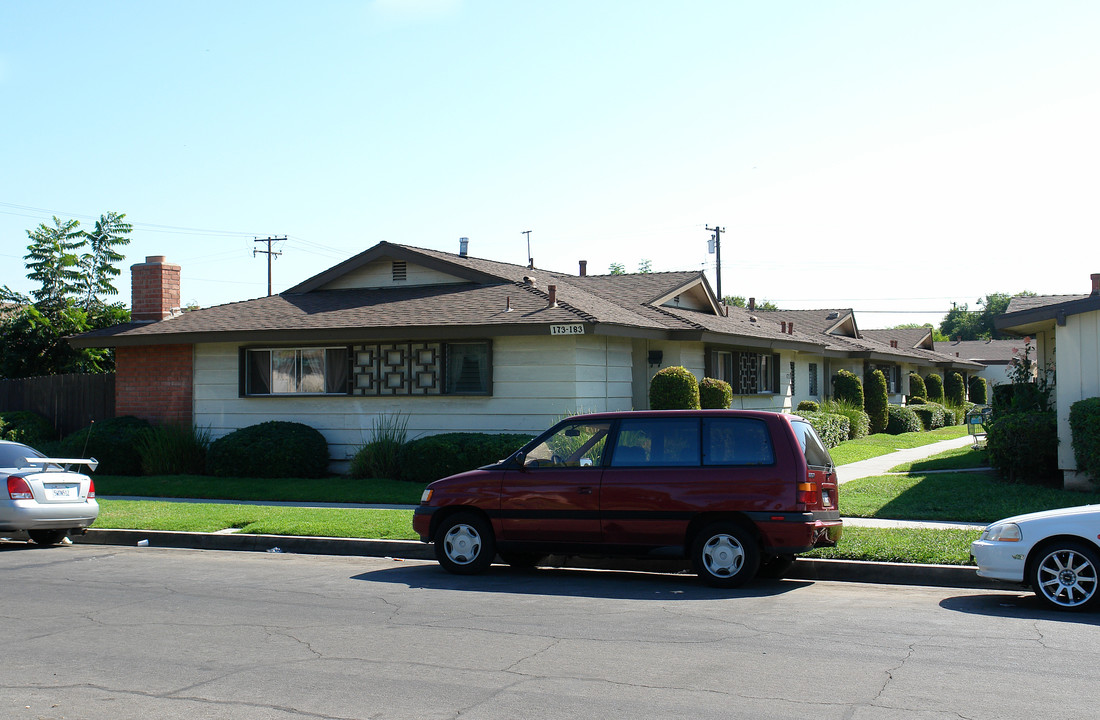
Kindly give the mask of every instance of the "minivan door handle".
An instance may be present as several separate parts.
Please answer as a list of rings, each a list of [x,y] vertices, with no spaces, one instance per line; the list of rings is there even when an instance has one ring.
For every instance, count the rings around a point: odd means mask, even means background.
[[[578,488],[578,493],[582,495],[589,495],[593,493],[593,488],[589,486],[583,486]]]

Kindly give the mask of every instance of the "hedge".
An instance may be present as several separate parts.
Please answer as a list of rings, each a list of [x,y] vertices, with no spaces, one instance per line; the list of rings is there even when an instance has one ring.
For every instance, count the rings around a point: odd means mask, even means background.
[[[919,432],[923,430],[922,421],[913,410],[908,407],[896,405],[889,405],[888,410],[888,422],[885,430],[888,434],[895,435],[911,432]]]
[[[1078,471],[1088,474],[1093,480],[1100,480],[1100,397],[1094,397],[1071,404],[1069,419],[1075,461]]]
[[[52,424],[47,418],[31,411],[7,411],[0,413],[0,438],[20,442],[36,448],[41,444],[57,437]]]
[[[927,393],[925,397],[928,400],[942,404],[944,401],[944,391],[943,378],[937,374],[933,373],[926,376],[925,381]]]
[[[945,408],[941,405],[937,403],[919,403],[908,405],[909,409],[918,417],[922,425],[923,430],[929,431],[941,428],[945,426]]]
[[[918,373],[909,373],[909,384],[910,392],[909,396],[910,403],[913,398],[927,399],[927,390],[923,379]]]
[[[699,382],[699,403],[702,409],[728,409],[731,405],[733,397],[732,386],[723,380],[707,377]]]
[[[456,432],[421,437],[406,443],[400,451],[400,479],[412,482],[425,483],[494,463],[506,458],[533,439],[532,435],[518,434],[462,433]]]
[[[690,371],[680,366],[673,366],[661,369],[655,375],[650,384],[650,408],[656,410],[683,409],[700,409],[699,386],[698,381]]]
[[[1034,484],[1057,485],[1062,479],[1057,464],[1057,451],[1058,443],[1056,414],[1050,411],[1005,414],[994,419],[988,427],[986,444],[990,465],[1011,482],[1020,482]]]
[[[141,458],[139,450],[139,441],[143,434],[151,429],[151,425],[145,420],[132,416],[123,416],[108,419],[95,423],[68,436],[60,442],[59,452],[66,457],[79,458],[94,458],[100,462],[96,472],[105,475],[120,475],[137,476],[142,474]]]
[[[815,430],[820,437],[826,448],[832,448],[849,439],[850,425],[849,418],[843,415],[832,413],[816,411],[800,411],[799,415],[805,419]]]
[[[889,404],[888,386],[884,373],[876,369],[867,376],[867,381],[864,389],[865,393],[865,402],[864,407],[870,419],[870,432],[874,434],[887,431],[890,419],[888,410]]]
[[[843,403],[848,403],[861,409],[864,408],[864,389],[859,377],[849,371],[841,369],[833,378],[834,390],[834,395],[837,401]]]
[[[329,455],[327,442],[318,430],[304,424],[284,421],[269,421],[237,430],[214,441],[208,450],[206,464],[208,474],[223,477],[283,478],[320,478],[328,474]]]

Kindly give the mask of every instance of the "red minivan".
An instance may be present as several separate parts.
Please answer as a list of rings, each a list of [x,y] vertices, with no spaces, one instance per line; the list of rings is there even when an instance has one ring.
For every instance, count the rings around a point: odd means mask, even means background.
[[[486,570],[498,554],[507,564],[532,566],[547,554],[599,556],[687,557],[703,581],[716,586],[736,587],[759,574],[777,578],[792,564],[795,554],[838,543],[842,530],[837,503],[837,479],[830,455],[809,423],[798,416],[760,411],[717,410],[681,411],[622,412],[579,415],[565,419],[500,463],[446,478],[427,486],[412,523],[422,541],[434,543],[437,561],[451,573],[472,574]]]

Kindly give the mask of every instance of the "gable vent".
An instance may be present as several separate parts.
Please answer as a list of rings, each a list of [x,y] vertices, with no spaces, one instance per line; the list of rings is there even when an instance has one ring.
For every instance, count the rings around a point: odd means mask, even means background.
[[[403,282],[407,280],[407,265],[405,261],[394,261],[392,264],[392,282]]]

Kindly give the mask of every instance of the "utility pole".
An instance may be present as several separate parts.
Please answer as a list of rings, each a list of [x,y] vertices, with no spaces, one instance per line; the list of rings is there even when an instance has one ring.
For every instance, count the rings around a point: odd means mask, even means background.
[[[720,228],[716,225],[715,227],[704,226],[706,230],[713,232],[711,246],[709,249],[711,253],[716,254],[716,290],[720,304],[723,300],[721,272],[720,238],[721,233],[725,232],[725,228]]]
[[[272,296],[272,259],[283,254],[272,250],[272,242],[279,241],[284,241],[288,238],[284,237],[269,237],[264,239],[254,238],[254,242],[267,242],[267,250],[260,250],[254,249],[253,253],[254,257],[258,254],[265,254],[268,256],[267,263],[267,292],[268,296]]]
[[[533,270],[533,257],[531,256],[530,235],[532,231],[528,230],[529,231],[522,231],[521,234],[525,234],[527,237],[527,247],[529,263],[528,268]]]

